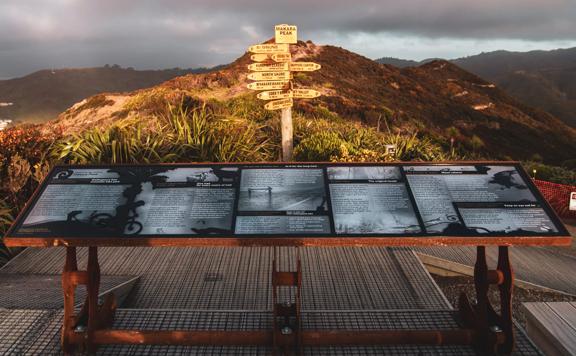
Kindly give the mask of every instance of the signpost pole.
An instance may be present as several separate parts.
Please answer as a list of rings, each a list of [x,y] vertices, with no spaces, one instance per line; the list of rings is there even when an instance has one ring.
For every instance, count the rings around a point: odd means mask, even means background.
[[[292,111],[290,107],[286,108],[283,108],[281,112],[281,125],[282,147],[282,161],[286,162],[290,161],[292,157],[293,147],[293,132],[292,115]]]
[[[282,24],[275,26],[275,44],[268,43],[250,46],[249,51],[253,53],[250,58],[257,63],[248,64],[248,69],[253,72],[248,74],[247,78],[254,81],[246,86],[252,90],[264,90],[256,96],[262,100],[270,101],[263,107],[268,110],[281,110],[281,137],[282,161],[287,162],[292,159],[293,147],[293,131],[292,114],[293,98],[302,98],[311,99],[322,95],[318,91],[308,88],[293,88],[293,72],[312,72],[320,69],[322,65],[312,62],[293,62],[291,59],[290,44],[297,44],[297,27],[293,25]]]

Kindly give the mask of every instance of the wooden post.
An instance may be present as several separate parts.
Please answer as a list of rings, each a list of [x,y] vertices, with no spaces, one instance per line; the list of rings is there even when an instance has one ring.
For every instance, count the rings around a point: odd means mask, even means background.
[[[282,161],[286,162],[291,161],[292,157],[293,145],[293,132],[292,115],[291,108],[283,108],[281,111],[281,124],[282,146]]]
[[[76,282],[72,277],[73,274],[78,271],[76,252],[76,247],[66,247],[66,257],[64,269],[62,276],[62,282],[64,297],[64,308],[63,325],[61,335],[61,342],[63,353],[67,355],[74,353],[75,346],[73,341],[75,321],[74,309],[75,303],[75,296]]]

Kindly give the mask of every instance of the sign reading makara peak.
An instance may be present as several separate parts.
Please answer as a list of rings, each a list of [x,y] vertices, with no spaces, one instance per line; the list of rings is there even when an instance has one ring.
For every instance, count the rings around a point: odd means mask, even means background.
[[[312,72],[320,69],[322,65],[312,62],[293,62],[291,57],[290,44],[297,44],[297,26],[283,24],[275,26],[275,43],[267,43],[250,46],[248,50],[252,53],[250,57],[252,61],[257,62],[248,65],[248,70],[253,71],[246,77],[254,81],[246,86],[252,90],[265,90],[257,95],[257,99],[269,101],[263,106],[268,110],[282,110],[281,122],[282,140],[282,160],[287,161],[291,160],[293,141],[293,130],[291,110],[293,103],[293,98],[310,99],[320,96],[321,92],[308,88],[294,88],[292,72]]]
[[[297,44],[297,27],[293,25],[282,24],[275,26],[275,42],[282,44]]]

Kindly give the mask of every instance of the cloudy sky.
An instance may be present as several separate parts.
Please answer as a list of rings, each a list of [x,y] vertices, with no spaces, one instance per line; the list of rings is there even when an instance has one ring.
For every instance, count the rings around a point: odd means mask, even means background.
[[[519,51],[576,47],[576,0],[340,0],[336,1],[318,0],[263,1],[243,0],[0,0],[0,78],[20,76],[39,69],[50,68],[100,66],[108,63],[141,69],[156,68],[211,66],[229,62],[241,55],[247,46],[273,37],[273,24],[283,23],[296,24],[299,28],[299,39],[340,46],[372,58],[387,56],[419,60],[432,57],[454,58],[499,49]]]

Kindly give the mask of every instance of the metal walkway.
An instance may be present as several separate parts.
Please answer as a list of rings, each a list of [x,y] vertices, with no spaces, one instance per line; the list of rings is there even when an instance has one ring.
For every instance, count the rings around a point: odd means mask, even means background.
[[[139,280],[117,314],[114,328],[172,329],[177,328],[209,328],[246,329],[271,327],[271,277],[272,261],[275,255],[282,270],[295,270],[296,248],[144,248],[99,248],[100,265],[104,276],[139,276]],[[457,328],[454,312],[444,296],[413,251],[406,248],[335,248],[299,248],[303,272],[302,298],[304,313],[303,320],[304,328],[342,328],[359,329],[382,328]],[[62,313],[60,309],[45,310],[29,309],[25,306],[12,305],[13,309],[0,309],[0,355],[60,355],[59,340]],[[9,274],[20,276],[56,275],[61,272],[64,261],[64,248],[27,249],[0,270],[0,277]],[[98,355],[186,355],[190,354],[207,355],[269,354],[269,349],[253,347],[113,346],[101,347]],[[310,355],[474,355],[471,347],[432,347],[399,345],[391,347],[310,348],[305,351]],[[537,355],[538,351],[526,338],[523,333],[519,333],[517,355]],[[79,267],[84,268],[87,258],[87,249],[79,249]]]
[[[154,330],[199,329],[230,330],[255,329],[271,329],[271,318],[269,313],[250,311],[202,311],[118,309],[114,328],[138,328]],[[346,311],[330,312],[324,311],[304,312],[303,317],[304,329],[440,329],[449,330],[459,328],[454,318],[454,311],[441,311],[404,310],[400,311]],[[62,315],[61,311],[31,310],[0,310],[0,355],[60,355],[59,336]],[[269,355],[272,351],[265,347],[205,347],[126,345],[107,345],[99,348],[98,355],[116,356],[135,355]],[[400,345],[376,347],[321,347],[304,349],[304,355],[476,355],[469,347],[457,346],[427,346]],[[540,355],[522,332],[518,332],[516,355]],[[6,325],[13,326],[6,329]]]
[[[515,279],[576,296],[576,273],[574,273],[576,266],[576,257],[561,253],[556,250],[538,247],[510,247],[512,265],[516,276]],[[421,247],[415,248],[416,252],[458,263],[462,265],[473,267],[475,262],[476,255],[476,251],[475,247]],[[497,247],[487,247],[487,258],[489,265],[495,266],[497,259]]]
[[[159,309],[214,309],[237,310],[271,310],[271,278],[272,260],[275,253],[279,258],[280,268],[295,270],[296,248],[257,248],[253,247],[223,248],[102,248],[98,250],[102,275],[137,275],[141,277],[124,306],[128,308]],[[411,249],[362,248],[336,248],[300,248],[303,271],[303,309],[315,310],[422,309],[447,309],[451,306]],[[46,249],[27,249],[3,268],[1,273],[38,274],[59,274],[64,264],[64,248]],[[87,249],[79,249],[79,267],[86,265]]]

